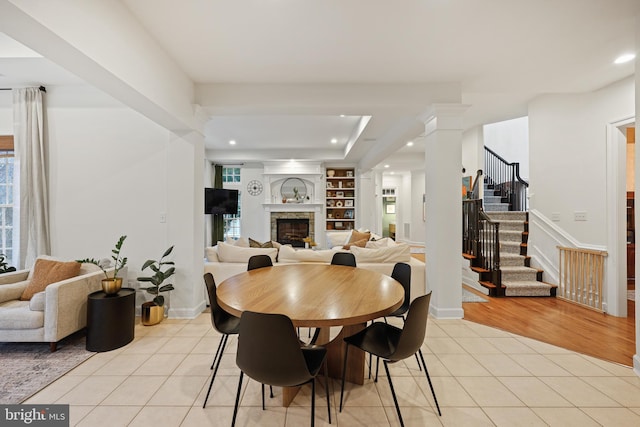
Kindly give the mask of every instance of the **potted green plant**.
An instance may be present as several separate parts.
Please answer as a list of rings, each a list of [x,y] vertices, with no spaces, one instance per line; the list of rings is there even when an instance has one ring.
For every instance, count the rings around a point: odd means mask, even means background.
[[[111,267],[109,259],[103,259],[99,261],[94,258],[88,258],[77,260],[77,262],[84,263],[90,263],[99,267],[104,273],[105,277],[102,281],[102,287],[104,292],[109,295],[116,294],[121,288],[123,279],[117,275],[127,264],[127,257],[121,256],[121,252],[122,246],[127,236],[123,235],[119,239],[116,244],[114,249],[112,249],[112,254],[111,258],[114,262],[114,267],[110,276],[109,270]]]
[[[153,300],[143,303],[141,309],[141,323],[147,326],[159,323],[164,317],[164,313],[165,297],[160,293],[175,290],[172,283],[163,284],[168,278],[175,274],[174,262],[165,260],[172,252],[174,246],[170,246],[158,260],[147,260],[143,265],[141,270],[143,271],[149,268],[153,271],[153,275],[138,277],[137,280],[141,282],[146,282],[151,284],[150,286],[141,288],[150,294],[154,296]]]

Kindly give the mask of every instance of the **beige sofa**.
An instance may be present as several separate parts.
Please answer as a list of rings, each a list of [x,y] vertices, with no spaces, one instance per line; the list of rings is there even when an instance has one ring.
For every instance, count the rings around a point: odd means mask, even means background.
[[[47,285],[44,291],[36,293],[29,301],[21,301],[20,297],[27,286],[33,274],[31,270],[23,270],[0,275],[0,342],[49,342],[51,351],[55,351],[58,341],[86,326],[87,295],[95,291],[101,290],[101,280],[105,275],[98,267],[92,264],[82,264],[78,276]],[[43,257],[48,259],[52,257]]]
[[[305,249],[296,249],[289,246],[283,246],[273,243],[279,247],[269,248],[244,247],[222,242],[215,246],[206,248],[206,255],[204,271],[212,274],[217,284],[234,275],[247,271],[247,264],[250,256],[262,254],[270,256],[275,266],[302,262],[306,263],[313,262],[330,263],[333,254],[339,251],[347,251],[341,246],[336,246],[330,249],[319,250]],[[388,245],[365,248],[351,246],[348,251],[354,253],[358,268],[367,269],[391,276],[394,265],[398,262],[408,263],[411,267],[411,291],[412,299],[425,293],[425,263],[412,257],[409,246],[405,244],[400,244],[390,241]]]

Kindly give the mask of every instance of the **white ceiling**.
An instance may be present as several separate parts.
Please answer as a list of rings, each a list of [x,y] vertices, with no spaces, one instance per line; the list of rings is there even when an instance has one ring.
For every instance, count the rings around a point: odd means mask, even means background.
[[[540,94],[591,91],[633,74],[634,63],[618,66],[612,61],[623,52],[634,52],[640,5],[639,0],[575,0],[551,1],[512,0],[411,0],[396,1],[370,0],[181,0],[121,0],[137,20],[175,62],[197,84],[249,84],[347,85],[365,84],[411,85],[452,82],[460,84],[463,103],[471,106],[464,117],[466,127],[527,115],[527,102]],[[234,114],[214,115],[206,126],[206,144],[213,155],[228,160],[288,158],[341,160],[356,163],[369,152],[385,153],[403,146],[422,131],[420,123],[413,117],[390,110],[363,109],[346,113],[337,106],[329,112],[306,114],[294,109],[266,115],[239,110]],[[0,60],[0,87],[16,84],[21,60],[47,62],[42,58],[4,58]],[[421,160],[419,143],[412,148],[403,148],[386,161],[399,170],[410,169]],[[61,81],[53,64],[53,71],[39,64],[40,73],[21,74],[43,85]],[[359,117],[372,115],[363,132],[358,131]],[[227,143],[231,138],[238,142],[233,148]],[[0,37],[0,58],[5,48]]]

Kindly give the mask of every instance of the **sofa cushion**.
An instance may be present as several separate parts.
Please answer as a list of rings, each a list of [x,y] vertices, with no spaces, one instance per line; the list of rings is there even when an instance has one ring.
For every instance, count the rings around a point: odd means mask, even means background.
[[[210,262],[219,262],[219,260],[217,252],[217,247],[206,247],[205,250],[205,256],[207,261]]]
[[[29,306],[30,310],[35,311],[44,311],[45,307],[45,303],[46,295],[44,291],[43,292],[39,292],[33,295],[33,296],[29,301]]]
[[[386,237],[378,240],[372,241],[367,242],[365,247],[367,248],[374,249],[386,247],[392,247],[396,246],[396,242],[393,239]]]
[[[271,257],[273,263],[275,263],[278,252],[278,250],[274,248],[259,248],[241,247],[227,244],[223,242],[219,242],[217,246],[217,255],[220,262],[225,262],[248,263],[248,259],[252,256],[265,254]]]
[[[4,285],[0,285],[0,303],[13,300],[17,300],[19,299],[29,283],[28,279],[27,281],[18,282]]]
[[[278,258],[279,262],[289,263],[294,262],[331,262],[331,259],[336,250],[324,250],[300,249],[296,250],[292,246],[284,245],[280,248]]]
[[[354,255],[358,264],[363,263],[385,263],[408,262],[411,260],[410,247],[405,244],[398,244],[392,247],[386,247],[373,249],[363,248],[352,246],[351,251]]]
[[[250,243],[248,239],[244,237],[240,237],[236,239],[229,237],[227,237],[224,242],[230,245],[241,247],[250,247]]]
[[[0,304],[0,330],[38,329],[44,326],[44,311],[33,311],[29,309],[29,301],[12,300]]]
[[[66,262],[49,260],[38,258],[33,268],[33,276],[26,288],[21,295],[20,300],[25,301],[30,300],[35,293],[43,291],[48,285],[77,276],[79,274],[81,264],[75,261]]]
[[[341,247],[349,241],[352,231],[348,230],[349,231],[329,231],[326,233],[327,241],[327,246],[330,248],[337,247]]]
[[[264,243],[262,243],[251,238],[249,238],[249,246],[253,248],[272,248],[274,247],[272,242],[268,241]]]

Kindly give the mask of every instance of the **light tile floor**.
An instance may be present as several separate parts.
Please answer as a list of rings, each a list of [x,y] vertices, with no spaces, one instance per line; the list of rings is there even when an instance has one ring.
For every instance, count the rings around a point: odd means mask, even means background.
[[[414,357],[392,366],[391,371],[406,426],[581,426],[640,426],[640,379],[630,368],[607,362],[495,329],[462,320],[437,320],[430,318],[423,351],[442,411],[442,417],[438,416],[425,376],[419,370]],[[211,327],[209,313],[204,313],[193,320],[166,320],[161,324],[149,327],[136,325],[135,341],[120,349],[97,354],[31,398],[25,403],[70,404],[71,425],[87,427],[110,426],[229,426],[231,421],[239,371],[235,365],[236,337],[231,337],[205,410],[202,406],[210,380],[210,365],[220,337]],[[363,386],[346,386],[344,411],[338,413],[340,382],[334,379],[330,385],[333,426],[399,426],[388,383],[381,368],[381,379],[376,383],[368,379]],[[303,388],[289,408],[280,407],[281,389],[273,388],[277,398],[267,400],[266,412],[261,409],[260,384],[245,380],[237,426],[304,426],[310,423],[310,387]],[[324,381],[318,381],[316,401],[316,426],[328,425]]]

